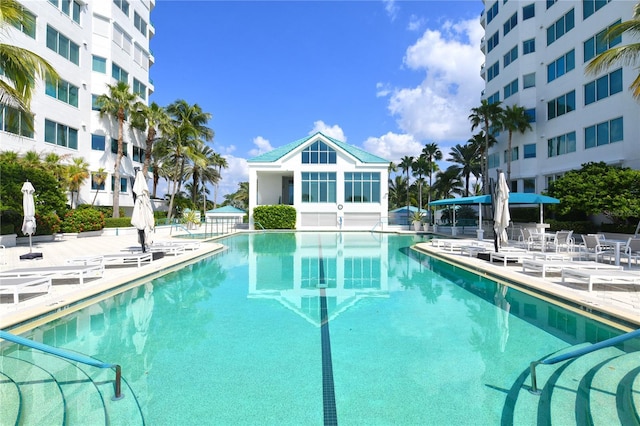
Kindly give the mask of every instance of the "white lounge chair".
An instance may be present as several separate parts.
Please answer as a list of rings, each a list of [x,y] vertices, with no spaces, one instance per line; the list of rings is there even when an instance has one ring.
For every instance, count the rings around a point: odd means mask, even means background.
[[[22,294],[49,293],[51,288],[52,282],[51,277],[37,276],[32,277],[6,277],[0,278],[0,294],[9,294],[13,295],[13,303],[15,304],[19,303],[19,296]]]
[[[163,247],[164,246],[175,246],[182,247],[185,251],[190,250],[196,250],[200,248],[201,242],[197,240],[187,240],[183,241],[175,240],[164,240],[160,241],[154,241],[153,246]]]
[[[18,277],[41,276],[49,277],[52,279],[63,279],[78,278],[81,285],[84,284],[84,279],[92,277],[95,278],[102,278],[104,271],[104,266],[101,264],[91,264],[87,265],[74,265],[52,266],[28,268],[19,268],[0,272],[0,277]]]
[[[576,261],[540,259],[524,259],[522,262],[522,272],[530,271],[541,272],[542,278],[546,278],[546,272],[561,272],[565,269],[581,269],[604,270],[616,270],[621,271],[623,267],[592,261]]]
[[[112,266],[123,265],[121,266],[137,265],[138,268],[145,264],[150,264],[153,260],[153,253],[149,252],[144,253],[140,252],[141,253],[126,253],[108,254],[103,256],[103,262],[105,266],[114,265]]]
[[[593,283],[624,284],[640,284],[640,273],[626,271],[604,270],[571,269],[562,269],[562,282],[564,283],[567,277],[582,281],[586,281],[588,285],[588,291],[591,292],[593,288]]]

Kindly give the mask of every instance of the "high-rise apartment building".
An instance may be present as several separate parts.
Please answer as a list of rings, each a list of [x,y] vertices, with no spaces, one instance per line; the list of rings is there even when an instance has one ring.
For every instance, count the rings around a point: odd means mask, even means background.
[[[583,163],[603,161],[609,164],[640,169],[640,105],[633,98],[628,88],[638,74],[636,66],[617,66],[598,75],[585,75],[585,67],[594,56],[610,47],[636,41],[625,35],[608,43],[601,37],[612,24],[631,19],[635,2],[602,0],[542,1],[484,0],[485,8],[480,21],[486,32],[481,47],[486,60],[480,72],[486,84],[482,97],[490,102],[501,101],[503,106],[518,105],[526,109],[530,117],[531,131],[513,134],[511,151],[507,152],[509,135],[504,130],[497,135],[498,144],[488,150],[489,176],[496,178],[496,169],[507,170],[507,157],[511,157],[511,191],[530,192],[544,191],[550,182],[570,170],[580,168]]]
[[[9,33],[3,35],[3,42],[25,48],[45,58],[57,71],[61,79],[57,85],[38,81],[31,104],[35,128],[31,131],[9,116],[17,112],[6,106],[0,106],[0,150],[22,153],[33,151],[45,154],[51,152],[70,158],[81,157],[88,161],[90,171],[96,173],[101,167],[110,174],[104,184],[98,185],[89,177],[78,193],[78,203],[91,203],[97,191],[96,205],[113,206],[113,185],[120,185],[120,206],[131,209],[133,205],[132,188],[136,168],[141,168],[144,160],[145,134],[125,126],[123,139],[125,156],[122,160],[120,182],[114,182],[113,175],[116,156],[118,132],[117,121],[107,116],[101,118],[95,101],[98,96],[108,92],[107,85],[125,81],[142,102],[147,103],[154,86],[149,77],[149,69],[155,61],[148,44],[156,31],[150,21],[150,14],[156,4],[154,0],[18,0],[35,19],[35,29],[10,27]]]

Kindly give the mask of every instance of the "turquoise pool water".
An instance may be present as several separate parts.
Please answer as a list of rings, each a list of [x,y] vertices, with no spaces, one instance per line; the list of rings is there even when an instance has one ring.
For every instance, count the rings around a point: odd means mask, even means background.
[[[507,392],[531,361],[579,342],[601,340],[619,332],[534,298],[412,251],[409,247],[424,237],[363,233],[266,233],[239,235],[221,240],[228,250],[30,332],[32,338],[122,365],[123,375],[136,394],[148,425],[244,424],[299,425],[344,424],[388,425],[499,424]]]

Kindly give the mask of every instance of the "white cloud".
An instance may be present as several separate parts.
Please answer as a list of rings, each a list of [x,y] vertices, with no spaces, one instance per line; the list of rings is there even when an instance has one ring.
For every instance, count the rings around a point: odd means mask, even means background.
[[[385,6],[385,10],[391,21],[394,21],[397,15],[399,9],[397,5],[396,4],[395,0],[383,0],[384,6]]]
[[[274,149],[271,145],[268,139],[266,139],[261,136],[258,136],[253,139],[253,144],[257,147],[249,151],[249,155],[253,157],[270,151]]]
[[[418,141],[412,136],[408,134],[400,134],[389,132],[381,137],[369,137],[363,144],[364,149],[371,153],[394,162],[398,163],[403,156],[416,156],[420,154],[424,145]]]
[[[319,120],[314,122],[313,129],[307,134],[311,135],[320,132],[325,135],[343,142],[348,141],[341,127],[337,125],[331,126],[325,123],[321,120]]]
[[[243,158],[237,157],[230,155],[222,155],[227,160],[228,168],[221,170],[221,176],[222,178],[219,183],[217,202],[220,203],[224,200],[224,195],[233,193],[237,191],[239,183],[248,181],[249,174],[248,169],[247,160]],[[211,188],[210,198],[213,199],[214,194],[214,190]]]
[[[480,103],[480,94],[485,85],[479,74],[481,65],[484,59],[479,47],[483,31],[479,21],[475,19],[454,23],[447,21],[438,29],[429,29],[411,46],[406,50],[404,64],[407,68],[426,73],[423,80],[417,87],[395,88],[390,95],[388,109],[396,118],[399,128],[418,140],[433,141],[440,143],[466,141],[471,135],[468,117],[471,109]],[[384,85],[377,84],[378,95],[383,92]]]
[[[417,16],[413,13],[410,17],[409,22],[406,28],[410,31],[418,31],[422,28],[425,23],[425,19]]]

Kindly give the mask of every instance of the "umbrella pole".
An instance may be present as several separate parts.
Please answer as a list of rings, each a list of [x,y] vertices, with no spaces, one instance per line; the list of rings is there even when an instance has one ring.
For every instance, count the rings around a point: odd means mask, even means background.
[[[32,234],[29,234],[30,249],[30,253],[32,253]]]

